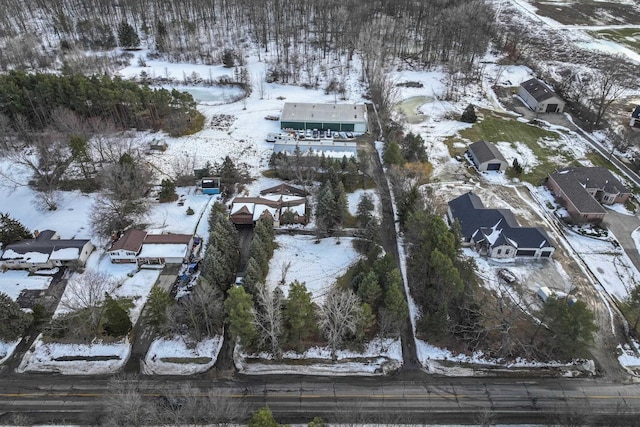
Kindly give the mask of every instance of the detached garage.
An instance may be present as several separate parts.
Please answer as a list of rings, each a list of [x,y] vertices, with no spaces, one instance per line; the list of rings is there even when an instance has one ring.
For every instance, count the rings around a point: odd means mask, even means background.
[[[504,157],[494,144],[481,140],[470,145],[468,152],[471,159],[480,172],[489,171],[505,171],[509,165]]]
[[[367,131],[367,125],[366,108],[364,104],[326,104],[304,103],[285,103],[282,113],[280,117],[281,123],[281,129],[313,129],[337,131],[364,133]]]
[[[557,95],[553,90],[544,83],[536,78],[533,78],[522,83],[518,90],[518,94],[529,108],[534,111],[540,113],[562,113],[565,106],[564,100]]]

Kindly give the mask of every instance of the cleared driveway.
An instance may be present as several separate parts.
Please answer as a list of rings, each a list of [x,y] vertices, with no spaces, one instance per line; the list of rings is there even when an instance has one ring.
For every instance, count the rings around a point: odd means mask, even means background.
[[[604,225],[614,234],[616,239],[630,259],[638,271],[640,271],[640,255],[630,234],[640,226],[640,219],[634,215],[626,215],[610,210],[609,209],[605,218]]]

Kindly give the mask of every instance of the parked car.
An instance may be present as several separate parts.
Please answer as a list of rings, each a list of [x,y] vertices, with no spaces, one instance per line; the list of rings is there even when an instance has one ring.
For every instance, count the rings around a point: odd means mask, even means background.
[[[275,143],[276,139],[280,134],[276,133],[268,133],[267,137],[266,138],[266,142]]]
[[[312,130],[310,129],[306,129],[306,135],[305,133],[306,138],[312,138]]]
[[[329,140],[332,136],[332,132],[330,129],[326,131],[326,138],[329,138]]]
[[[305,131],[303,130],[299,130],[298,133],[298,139],[304,139],[305,137]]]
[[[318,139],[319,137],[319,133],[318,129],[313,129],[312,137],[315,139]]]
[[[346,137],[350,139],[353,138],[354,138],[354,136],[352,132],[346,132]]]

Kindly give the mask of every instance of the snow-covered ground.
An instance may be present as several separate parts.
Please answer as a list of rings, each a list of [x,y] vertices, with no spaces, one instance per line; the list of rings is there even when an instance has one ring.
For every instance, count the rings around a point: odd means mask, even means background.
[[[306,285],[308,291],[312,293],[312,301],[321,304],[330,287],[359,257],[352,245],[352,238],[325,238],[316,243],[317,239],[312,236],[299,236],[278,235],[275,240],[278,246],[270,263],[270,268],[266,280],[267,285],[273,288],[279,285],[285,296],[288,295],[288,284],[297,281]],[[281,285],[283,270],[288,266],[285,281],[285,285]]]
[[[29,276],[28,271],[16,270],[9,270],[5,272],[0,272],[0,291],[6,294],[15,301],[23,290],[44,290],[48,288],[52,280],[52,277],[42,276]]]
[[[238,370],[243,373],[252,375],[263,374],[274,374],[278,375],[293,374],[346,376],[351,375],[383,375],[394,371],[402,366],[402,350],[400,340],[384,339],[385,340],[375,339],[369,342],[362,353],[343,350],[337,352],[337,362],[332,362],[330,349],[326,347],[313,347],[302,353],[287,352],[283,356],[283,360],[279,362],[272,361],[268,354],[260,355],[260,359],[251,360],[236,349],[234,359]],[[288,364],[287,361],[292,361],[304,359],[309,363],[294,363]]]
[[[191,375],[204,372],[212,367],[216,361],[223,342],[223,336],[217,336],[195,343],[186,341],[184,337],[175,337],[172,339],[161,338],[154,341],[151,345],[144,360],[142,370],[144,374],[169,375]]]

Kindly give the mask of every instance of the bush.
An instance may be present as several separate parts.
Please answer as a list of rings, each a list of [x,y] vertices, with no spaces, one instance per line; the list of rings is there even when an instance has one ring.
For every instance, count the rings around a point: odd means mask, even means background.
[[[190,207],[188,207],[186,213],[188,215],[193,215],[195,214],[194,210]]]
[[[474,123],[477,121],[477,117],[474,106],[470,103],[466,108],[462,114],[460,119],[462,122],[469,123]]]

